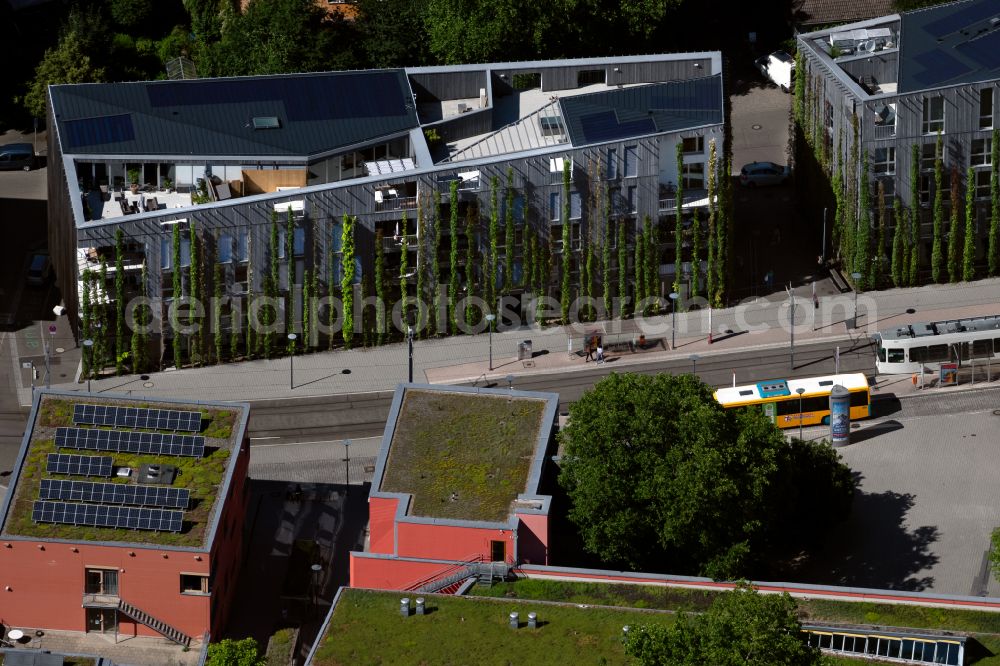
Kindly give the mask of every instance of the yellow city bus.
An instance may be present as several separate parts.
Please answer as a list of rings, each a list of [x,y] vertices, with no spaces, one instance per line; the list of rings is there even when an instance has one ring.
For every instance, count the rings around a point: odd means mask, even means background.
[[[760,405],[767,416],[780,428],[796,427],[800,424],[805,425],[829,424],[830,415],[829,398],[833,386],[840,385],[850,392],[850,411],[851,421],[871,417],[870,390],[866,375],[860,373],[808,378],[766,381],[747,386],[719,388],[713,395],[724,408],[733,408]],[[800,388],[804,390],[800,396],[798,392]]]

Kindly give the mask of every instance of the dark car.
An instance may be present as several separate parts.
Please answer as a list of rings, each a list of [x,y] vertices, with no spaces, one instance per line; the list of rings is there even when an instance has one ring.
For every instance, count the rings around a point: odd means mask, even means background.
[[[32,144],[24,143],[13,143],[0,146],[0,170],[20,170],[29,171],[34,168],[36,161],[34,150]]]
[[[740,174],[740,182],[742,186],[750,187],[776,185],[783,185],[787,183],[790,177],[790,170],[788,166],[779,165],[771,162],[754,162],[742,166]]]

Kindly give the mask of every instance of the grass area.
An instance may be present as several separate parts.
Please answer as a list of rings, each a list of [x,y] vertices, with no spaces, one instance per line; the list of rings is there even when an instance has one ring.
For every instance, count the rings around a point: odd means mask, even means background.
[[[381,487],[381,491],[413,494],[411,514],[428,517],[494,521],[505,521],[510,511],[510,504],[525,488],[546,404],[545,400],[410,389],[406,392],[396,425]]]
[[[271,637],[267,649],[266,660],[267,658],[267,666],[288,666],[291,662],[291,657],[294,646],[295,630],[290,628],[286,628],[277,630]]]
[[[400,594],[396,592],[375,592],[345,588],[313,662],[314,666],[413,664],[458,665],[475,664],[479,666],[521,664],[564,666],[568,661],[583,656],[588,664],[629,664],[621,641],[622,627],[627,624],[674,621],[672,615],[621,609],[587,608],[441,595],[425,595],[429,615],[404,618],[399,613]],[[541,625],[533,630],[526,628],[528,612],[536,612]],[[521,628],[515,630],[509,627],[508,613],[519,611]]]
[[[885,628],[893,627],[926,630],[930,632],[945,631],[972,635],[980,646],[970,647],[970,663],[979,666],[1000,666],[1000,613],[980,611],[866,602],[796,599],[801,622],[808,624],[824,624],[874,625]],[[499,584],[487,589],[474,588],[473,593],[480,596],[524,600],[548,600],[574,603],[697,612],[707,609],[719,592],[654,586],[610,584],[523,579],[514,582]],[[849,665],[858,663],[857,659],[833,658],[829,663]]]
[[[17,485],[16,495],[3,528],[6,533],[28,536],[76,540],[145,543],[178,546],[202,546],[219,487],[223,479],[233,445],[231,439],[236,413],[230,410],[203,410],[202,434],[206,437],[206,454],[203,458],[126,454],[113,454],[115,467],[129,467],[136,471],[144,463],[174,464],[179,470],[173,486],[191,490],[191,506],[185,511],[183,532],[177,533],[136,530],[126,532],[120,529],[53,524],[36,524],[31,519],[32,503],[37,498],[40,479],[45,478],[121,483],[127,483],[132,480],[115,477],[108,479],[62,475],[49,477],[45,471],[48,453],[71,451],[56,449],[53,428],[72,425],[73,401],[46,396],[43,400],[32,435],[32,440]],[[129,406],[156,407],[161,405],[119,403]],[[92,452],[72,451],[73,454],[87,455]]]
[[[65,657],[63,661],[63,666],[96,666],[96,662],[93,658],[83,657]]]

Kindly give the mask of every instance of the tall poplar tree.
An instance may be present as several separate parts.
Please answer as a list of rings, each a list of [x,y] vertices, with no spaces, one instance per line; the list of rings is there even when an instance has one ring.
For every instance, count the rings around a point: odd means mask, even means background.
[[[569,324],[569,311],[571,300],[571,276],[572,256],[570,218],[571,160],[564,156],[563,161],[561,210],[562,234],[562,266],[560,302],[561,308],[561,320],[563,324]]]
[[[965,225],[962,279],[967,282],[973,281],[975,277],[975,246],[976,242],[975,225],[975,173],[973,168],[969,167],[967,172],[966,191]]]
[[[342,269],[341,286],[343,309],[343,317],[342,336],[345,348],[350,349],[353,343],[354,325],[354,315],[353,311],[354,299],[354,284],[356,271],[355,260],[355,248],[354,227],[356,220],[345,213],[343,217],[342,230]]]
[[[868,152],[862,151],[861,179],[859,185],[859,195],[860,213],[855,240],[855,252],[853,266],[853,270],[861,274],[857,288],[864,289],[868,288],[871,274],[871,240],[870,236],[871,222],[871,202],[869,186]]]
[[[172,228],[172,296],[174,303],[178,302],[183,296],[182,284],[181,251],[181,243],[180,224],[174,224]],[[182,365],[182,343],[180,333],[171,320],[172,336],[172,346],[174,366],[179,369]]]
[[[439,191],[435,190],[432,197],[433,213],[433,218],[431,236],[431,260],[430,273],[432,295],[431,314],[428,319],[428,331],[430,335],[437,334],[438,310],[444,299],[443,286],[441,282],[440,263],[441,221],[441,196]]]
[[[905,282],[906,245],[905,240],[907,233],[900,197],[894,197],[893,208],[893,214],[895,227],[893,237],[891,261],[891,273],[893,284],[896,288],[904,286]]]
[[[452,335],[458,332],[458,324],[456,305],[458,300],[459,280],[458,252],[459,240],[458,186],[456,181],[451,181],[450,186],[450,248],[449,263],[450,273],[448,299],[448,318]]]
[[[673,292],[680,293],[681,268],[683,257],[683,161],[683,143],[679,140],[675,148],[676,157],[677,181],[675,207],[675,218],[674,241],[675,251]]]
[[[933,282],[941,283],[944,279],[945,262],[943,242],[944,211],[943,213],[944,183],[942,153],[942,139],[939,131],[935,150],[934,173],[935,189],[933,207],[933,228],[931,265]]]
[[[714,138],[709,141],[709,149],[707,195],[708,199],[707,246],[706,296],[710,304],[714,302],[716,290],[716,268],[715,264],[717,259],[716,236],[717,200],[717,163],[716,142]],[[798,94],[798,85],[795,92]],[[802,104],[799,100],[796,104]]]
[[[621,303],[619,316],[623,318],[631,312],[634,301],[630,301],[629,292],[627,285],[627,263],[628,259],[627,244],[627,235],[625,223],[620,218],[617,222],[618,243],[617,241],[618,257],[618,293]]]
[[[408,287],[409,271],[409,253],[407,233],[406,233],[408,222],[407,212],[403,210],[401,223],[404,231],[402,241],[399,272],[399,282],[401,305],[401,313],[404,322],[408,322],[409,308],[409,291]]]
[[[910,248],[908,260],[908,271],[907,285],[916,286],[919,280],[919,263],[922,219],[922,213],[920,201],[920,172],[921,150],[919,144],[914,144],[911,149],[911,166],[910,175],[911,197],[909,214]]]
[[[996,276],[1000,271],[1000,129],[994,129],[992,136],[991,167],[991,212],[988,242],[988,270],[990,276]]]
[[[115,283],[116,329],[115,340],[116,374],[120,376],[124,373],[125,343],[125,300],[124,277],[124,251],[123,230],[118,227],[115,231],[115,248],[116,252],[115,267]]]
[[[957,282],[961,280],[961,255],[962,247],[960,238],[962,227],[962,203],[960,198],[959,171],[953,164],[950,175],[950,216],[948,238],[947,270],[950,282]]]
[[[384,234],[382,229],[376,229],[375,240],[374,281],[375,295],[378,302],[376,306],[376,344],[381,345],[385,343],[386,333],[385,310],[384,305],[387,301],[386,286],[386,277],[384,245]]]
[[[490,311],[494,311],[497,305],[496,290],[497,276],[499,264],[498,258],[499,246],[499,179],[495,174],[491,179],[490,204],[490,212],[488,232],[489,253],[485,267],[484,296]]]
[[[514,278],[514,271],[516,246],[514,210],[513,168],[508,167],[506,174],[505,211],[505,263],[503,292],[507,294],[511,292],[515,285]]]
[[[691,261],[692,281],[691,296],[696,297],[700,295],[701,289],[701,278],[700,267],[702,246],[701,248],[702,239],[701,224],[698,213],[698,209],[696,207],[693,212],[692,227],[692,244]]]
[[[611,279],[612,261],[611,235],[610,194],[606,182],[602,189],[604,197],[599,206],[602,214],[603,224],[602,223],[601,267],[602,271],[601,278],[602,291],[605,315],[608,319],[614,316],[613,310],[614,286]]]

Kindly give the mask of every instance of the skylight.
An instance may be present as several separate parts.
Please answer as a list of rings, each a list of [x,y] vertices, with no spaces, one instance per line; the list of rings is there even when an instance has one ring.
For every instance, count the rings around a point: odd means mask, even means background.
[[[280,123],[278,118],[273,116],[252,117],[253,128],[256,130],[265,129],[275,129],[280,128]]]

